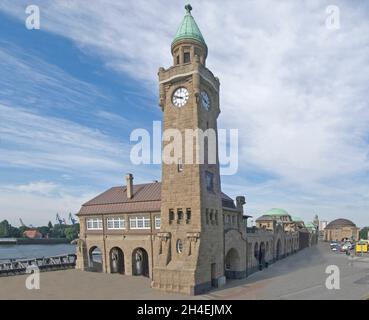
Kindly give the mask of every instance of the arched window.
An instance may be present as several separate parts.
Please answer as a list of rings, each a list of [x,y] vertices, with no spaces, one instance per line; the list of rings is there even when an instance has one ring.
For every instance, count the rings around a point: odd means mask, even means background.
[[[180,253],[178,254],[182,253],[183,249],[183,245],[181,240],[179,239],[178,238],[176,245],[176,249],[177,253]]]

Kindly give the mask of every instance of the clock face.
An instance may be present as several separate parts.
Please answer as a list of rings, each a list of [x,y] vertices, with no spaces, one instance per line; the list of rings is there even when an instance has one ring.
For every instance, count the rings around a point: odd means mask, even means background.
[[[202,91],[201,94],[201,103],[204,109],[209,110],[210,108],[210,99],[206,91]]]
[[[172,101],[173,105],[179,108],[185,106],[189,99],[189,93],[187,89],[183,87],[182,88],[178,88],[174,93],[172,99]]]

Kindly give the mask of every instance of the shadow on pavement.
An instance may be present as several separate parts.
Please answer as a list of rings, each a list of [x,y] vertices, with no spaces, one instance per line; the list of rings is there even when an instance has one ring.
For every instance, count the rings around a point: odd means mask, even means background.
[[[248,278],[237,280],[227,280],[227,284],[221,288],[212,290],[209,294],[220,292],[229,289],[237,287],[246,287],[254,285],[258,282],[283,276],[287,274],[320,265],[328,264],[327,254],[331,254],[328,243],[320,243],[316,246],[310,247],[298,252],[295,254],[278,261],[267,268],[252,274]]]

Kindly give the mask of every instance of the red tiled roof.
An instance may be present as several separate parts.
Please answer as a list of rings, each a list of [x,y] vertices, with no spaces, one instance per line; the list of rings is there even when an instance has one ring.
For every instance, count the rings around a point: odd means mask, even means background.
[[[83,206],[97,205],[106,204],[127,203],[149,201],[161,201],[161,183],[153,183],[149,184],[133,185],[133,198],[131,199],[127,198],[126,186],[122,187],[114,187],[110,189],[93,199],[84,204]]]
[[[133,187],[133,198],[131,199],[127,198],[126,186],[114,187],[110,189],[84,204],[78,214],[80,215],[101,214],[127,213],[148,212],[155,212],[160,211],[161,205],[161,185],[160,181],[155,183],[135,185]],[[223,206],[227,208],[235,209],[234,203],[232,199],[223,193],[222,194]]]

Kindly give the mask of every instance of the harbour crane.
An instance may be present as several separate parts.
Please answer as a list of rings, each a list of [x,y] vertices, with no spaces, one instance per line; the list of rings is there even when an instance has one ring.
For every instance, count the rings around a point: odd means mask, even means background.
[[[20,217],[19,220],[22,227],[29,228],[33,228],[33,225],[28,225],[30,226],[25,225],[22,219]]]
[[[58,221],[60,225],[65,224],[65,220],[63,220],[60,216],[58,212],[56,215],[56,221]]]
[[[73,226],[75,224],[77,220],[74,218],[73,217],[71,213],[69,213],[69,219],[71,222]]]
[[[21,218],[19,218],[20,223],[22,227],[27,227],[23,222]]]

